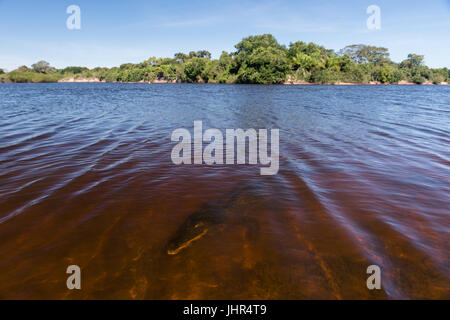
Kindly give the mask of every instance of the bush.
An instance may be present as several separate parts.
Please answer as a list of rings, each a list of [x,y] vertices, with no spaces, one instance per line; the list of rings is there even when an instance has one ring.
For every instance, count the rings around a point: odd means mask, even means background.
[[[439,84],[445,81],[445,78],[440,74],[433,74],[431,80],[433,84]]]
[[[412,77],[411,81],[416,84],[422,84],[427,80],[424,77],[419,74],[417,74]]]
[[[67,67],[61,70],[60,71],[61,74],[80,74],[89,70],[89,69],[85,67],[71,66],[69,67]]]
[[[339,80],[339,74],[338,72],[326,69],[317,69],[312,72],[310,79],[311,82],[319,83],[324,84],[330,83],[333,84]]]

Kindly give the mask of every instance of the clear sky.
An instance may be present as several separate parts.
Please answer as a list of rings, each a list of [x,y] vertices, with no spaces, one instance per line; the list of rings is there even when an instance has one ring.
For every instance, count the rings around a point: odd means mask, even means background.
[[[140,62],[152,56],[172,57],[174,53],[205,49],[218,58],[222,50],[233,51],[235,44],[248,35],[271,33],[283,44],[298,41],[315,42],[335,51],[351,44],[361,43],[388,47],[394,61],[399,62],[412,52],[425,55],[425,63],[432,67],[450,67],[450,0],[272,0],[121,0],[53,0],[0,0],[0,68],[11,70],[21,65],[30,65],[39,60],[45,60],[59,68],[71,65],[80,65],[89,67],[102,66],[112,67],[129,62]],[[74,4],[81,8],[81,30],[70,30],[66,27],[67,7]],[[366,12],[367,7],[374,4],[381,8],[381,30],[367,30],[366,21],[369,16]]]

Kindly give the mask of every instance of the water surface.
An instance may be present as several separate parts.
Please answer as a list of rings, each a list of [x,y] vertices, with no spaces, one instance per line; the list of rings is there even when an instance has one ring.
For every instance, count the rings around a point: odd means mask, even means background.
[[[450,298],[450,116],[450,88],[445,86],[300,86],[92,84],[2,84],[0,88],[0,298],[231,299]],[[276,176],[259,176],[259,166],[241,165],[174,165],[171,161],[171,132],[179,127],[192,130],[194,120],[202,120],[204,129],[280,128],[280,170]],[[66,267],[73,263],[82,267],[82,291],[69,291],[66,287]],[[382,290],[368,291],[366,268],[374,263],[382,268]],[[190,237],[197,238],[177,252],[177,245]]]

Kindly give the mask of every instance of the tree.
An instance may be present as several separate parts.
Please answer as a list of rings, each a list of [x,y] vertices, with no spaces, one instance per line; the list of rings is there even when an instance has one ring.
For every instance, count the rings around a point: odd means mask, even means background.
[[[311,80],[315,83],[323,83],[321,84],[328,83],[334,83],[338,80],[338,76],[339,76],[337,72],[329,69],[316,69],[312,72],[310,81]]]
[[[174,56],[175,60],[181,63],[185,63],[189,58],[189,56],[183,53],[176,53]]]
[[[269,48],[269,47],[278,49],[282,50],[286,50],[285,47],[280,45],[274,37],[270,34],[262,34],[264,35],[250,36],[245,38],[239,43],[235,47],[237,50],[237,55],[252,54],[256,49],[261,48]]]
[[[401,70],[403,70],[406,74],[408,79],[414,83],[421,84],[428,80],[433,80],[433,73],[428,67],[424,66],[424,57],[421,55],[419,55],[412,53],[407,55],[407,59],[401,62],[399,66]]]
[[[211,59],[211,53],[209,51],[203,50],[199,50],[201,51],[197,51],[196,56],[197,57],[208,59]]]
[[[352,45],[346,47],[339,51],[339,55],[344,56],[342,55],[347,55],[355,62],[359,64],[363,63],[380,64],[390,61],[389,58],[390,55],[387,48],[371,46],[360,44]]]
[[[440,69],[436,69],[432,70],[432,79],[431,79],[434,84],[440,84],[441,82],[445,82],[449,77],[449,70],[446,68],[442,68]]]
[[[263,83],[268,84],[281,83],[285,81],[289,66],[287,59],[287,51],[285,47],[280,45],[272,35],[268,34],[257,36],[252,36],[245,38],[235,46],[237,50],[235,57],[238,67],[238,81],[242,83]]]
[[[186,55],[182,53],[177,53],[175,56],[176,60],[178,58],[183,58],[184,63],[186,60],[191,59],[195,57],[209,59],[211,58],[211,54],[209,51],[205,50],[200,50],[196,52],[194,51],[190,51],[188,55]]]
[[[194,57],[188,61],[185,65],[185,72],[186,78],[188,82],[198,82],[200,79],[200,77],[204,70],[206,65],[206,60],[202,58],[196,57]]]
[[[394,74],[393,76],[394,71],[392,67],[387,65],[385,65],[383,66],[378,68],[376,72],[377,80],[383,83],[390,83],[394,82]]]
[[[402,68],[413,69],[418,68],[418,67],[423,65],[424,61],[424,56],[411,53],[410,55],[409,53],[407,59],[401,62],[400,67]]]
[[[176,59],[168,58],[158,58],[156,62],[157,67],[158,66],[165,65],[173,65],[177,63],[177,61]]]
[[[157,58],[155,57],[150,57],[149,59],[145,61],[148,65],[152,66],[156,66],[157,62]]]
[[[0,67],[0,74],[5,74],[5,73],[4,69],[1,69]]]
[[[120,69],[123,70],[129,70],[134,68],[135,67],[134,64],[130,63],[126,63],[121,65],[120,64]]]
[[[31,66],[34,71],[38,73],[47,73],[54,72],[55,70],[55,68],[51,67],[49,63],[45,61],[39,61]]]
[[[206,65],[201,75],[201,77],[205,82],[210,83],[227,83],[233,78],[231,75],[235,70],[234,68],[235,66],[232,55],[226,52],[222,52],[221,56],[220,56],[219,60],[212,60],[206,59]]]
[[[311,56],[315,56],[318,58],[324,59],[329,55],[331,55],[331,52],[323,47],[313,43],[308,43],[308,44],[301,41],[296,41],[298,42],[292,43],[290,44],[288,52],[289,57],[294,57],[301,53]]]
[[[88,68],[84,67],[73,66],[69,66],[59,71],[63,74],[68,74],[66,73],[73,74],[80,74],[89,70]]]
[[[414,74],[416,75],[413,75],[412,79],[411,79],[413,83],[418,84],[423,84],[425,82],[425,78],[419,74]]]
[[[226,69],[230,69],[234,64],[233,55],[223,51],[219,59],[219,63],[222,68]]]
[[[254,50],[253,54],[249,56],[240,63],[242,63],[238,72],[238,76],[239,82],[245,83],[268,84],[277,84],[282,83],[286,80],[286,76],[289,69],[289,65],[284,51],[273,47],[261,47]]]
[[[17,69],[14,71],[25,72],[30,71],[32,70],[28,68],[28,67],[24,65],[22,66],[21,66]]]
[[[312,71],[314,69],[319,68],[324,68],[325,66],[326,61],[326,57],[322,57],[320,53],[319,52],[315,52],[309,55],[305,53],[301,52],[300,52],[296,54],[296,56],[291,58],[293,65],[294,70],[301,68],[302,68],[308,71]]]

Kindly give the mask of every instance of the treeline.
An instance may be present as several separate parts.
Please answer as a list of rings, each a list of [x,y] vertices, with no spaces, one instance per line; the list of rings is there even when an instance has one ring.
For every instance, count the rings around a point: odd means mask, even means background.
[[[450,72],[448,68],[432,69],[424,65],[424,56],[411,53],[401,64],[391,61],[388,49],[360,44],[348,46],[337,52],[313,43],[293,42],[287,47],[278,43],[271,34],[246,37],[235,46],[236,51],[229,53],[223,52],[219,59],[212,59],[209,51],[201,51],[175,54],[173,58],[151,58],[138,64],[128,63],[119,67],[107,68],[98,67],[93,69],[81,67],[68,67],[64,69],[55,69],[43,60],[29,67],[23,66],[6,74],[0,68],[0,82],[53,82],[63,79],[94,79],[107,82],[147,82],[160,81],[194,83],[227,83],[264,84],[281,84],[286,82],[331,83],[384,83],[389,84],[404,81],[418,84],[429,83],[438,84],[450,81]]]

